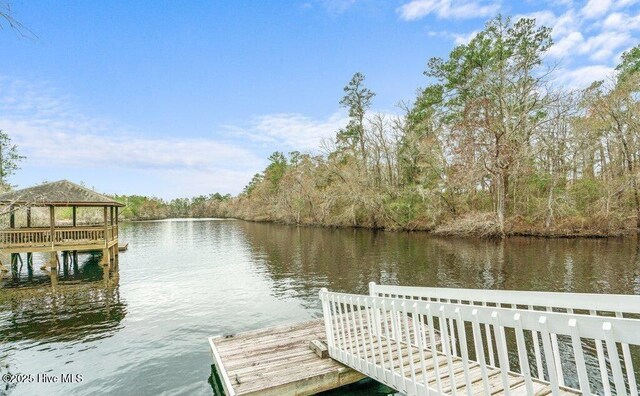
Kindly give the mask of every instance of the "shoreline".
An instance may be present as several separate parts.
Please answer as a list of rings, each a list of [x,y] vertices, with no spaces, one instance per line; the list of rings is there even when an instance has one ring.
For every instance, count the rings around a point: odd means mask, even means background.
[[[256,223],[260,223],[304,227],[336,229],[360,229],[373,231],[392,232],[423,233],[438,237],[448,237],[478,239],[502,239],[499,235],[473,233],[475,231],[461,232],[428,229],[416,227],[417,228],[399,227],[394,228],[386,227],[376,227],[361,225],[348,225],[313,223],[292,223],[278,220],[250,219],[238,217],[227,217],[219,216],[217,217],[179,217],[181,218],[168,217],[149,219],[121,219],[120,223],[147,222],[153,222],[169,220],[181,220],[185,221],[194,220],[202,221],[211,220],[238,220]],[[506,230],[504,238],[520,237],[554,239],[595,239],[624,238],[631,237],[640,233],[640,229],[630,228],[618,229],[607,232],[586,229],[570,231],[566,230],[554,230],[546,231],[527,229]]]

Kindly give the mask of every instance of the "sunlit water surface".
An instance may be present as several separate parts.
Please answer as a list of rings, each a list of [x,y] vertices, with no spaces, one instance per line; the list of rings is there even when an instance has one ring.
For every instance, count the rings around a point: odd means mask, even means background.
[[[120,240],[129,243],[129,251],[120,254],[118,268],[105,272],[99,264],[99,256],[81,255],[78,267],[60,268],[53,284],[49,275],[38,268],[46,258],[36,255],[36,270],[30,275],[26,268],[6,279],[0,293],[0,373],[82,374],[83,382],[59,384],[24,383],[8,387],[0,381],[0,392],[18,395],[171,394],[210,394],[211,357],[206,337],[239,332],[318,317],[322,314],[316,293],[322,287],[344,292],[367,293],[367,283],[473,288],[640,294],[640,245],[636,238],[591,240],[514,238],[504,242],[436,238],[420,233],[399,233],[295,227],[230,220],[171,220],[121,224]],[[332,394],[387,394],[390,390],[373,382],[338,391]]]

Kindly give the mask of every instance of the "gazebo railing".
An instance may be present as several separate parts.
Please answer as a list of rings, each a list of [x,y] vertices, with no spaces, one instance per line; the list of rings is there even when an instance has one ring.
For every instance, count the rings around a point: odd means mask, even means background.
[[[106,227],[106,239],[105,236],[105,226],[98,227],[94,226],[86,227],[63,227],[55,229],[52,237],[50,228],[25,228],[0,230],[0,249],[21,248],[51,246],[59,246],[85,244],[97,244],[110,242],[116,239],[117,235],[117,225]]]

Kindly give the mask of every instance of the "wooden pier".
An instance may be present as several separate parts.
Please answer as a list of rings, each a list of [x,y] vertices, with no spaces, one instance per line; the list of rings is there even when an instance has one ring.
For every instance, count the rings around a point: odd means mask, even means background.
[[[326,342],[325,330],[322,318],[300,323],[275,327],[237,334],[232,336],[212,337],[209,341],[219,379],[227,396],[244,395],[309,395],[343,386],[365,378],[365,375],[330,358],[321,358],[310,347],[310,343],[315,340]]]
[[[320,291],[324,319],[260,330],[226,337],[216,337],[209,340],[216,367],[225,395],[307,395],[335,388],[369,377],[409,396],[450,395],[551,395],[612,394],[638,396],[640,392],[634,361],[640,357],[640,296],[403,287],[397,286],[380,286],[370,283],[370,295],[335,293],[324,289]],[[313,350],[319,344],[313,340],[321,340],[327,347],[329,358],[320,358]]]

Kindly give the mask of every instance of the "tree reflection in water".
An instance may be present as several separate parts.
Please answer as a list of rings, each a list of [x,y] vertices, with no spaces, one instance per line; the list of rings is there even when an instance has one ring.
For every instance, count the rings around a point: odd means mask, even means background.
[[[317,292],[319,288],[326,287],[334,291],[367,294],[368,283],[442,287],[451,287],[626,294],[640,294],[640,243],[638,238],[582,239],[512,238],[500,241],[473,239],[439,238],[423,233],[397,232],[379,232],[355,229],[332,229],[308,227],[286,227],[277,225],[240,222],[258,268],[273,280],[273,293],[281,298],[302,297],[310,307],[318,307]]]

